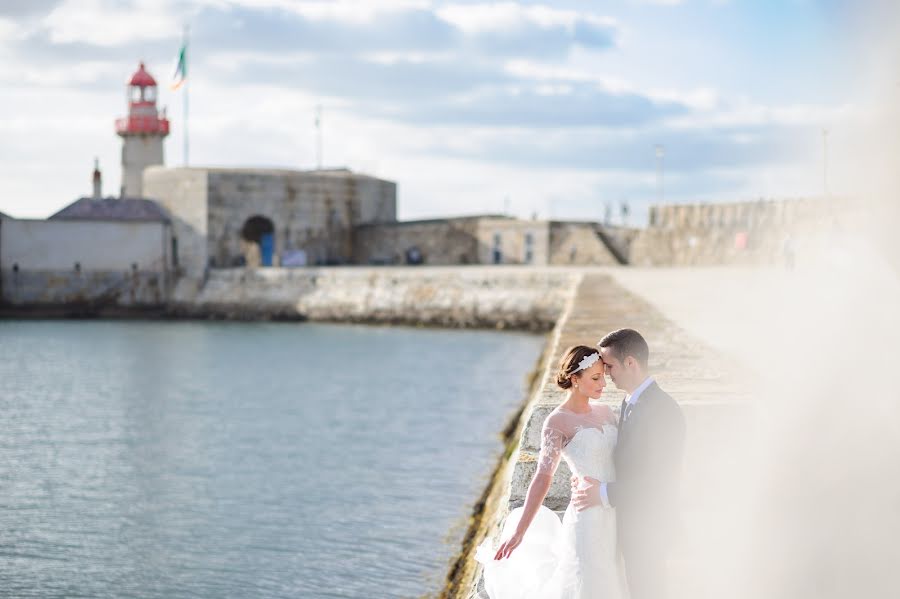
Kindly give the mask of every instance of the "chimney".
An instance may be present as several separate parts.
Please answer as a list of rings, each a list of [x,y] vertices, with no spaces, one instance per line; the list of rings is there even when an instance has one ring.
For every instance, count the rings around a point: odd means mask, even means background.
[[[101,173],[99,169],[99,162],[97,158],[95,158],[95,162],[93,174],[93,193],[92,195],[93,199],[97,200],[101,199],[102,195],[102,180]]]

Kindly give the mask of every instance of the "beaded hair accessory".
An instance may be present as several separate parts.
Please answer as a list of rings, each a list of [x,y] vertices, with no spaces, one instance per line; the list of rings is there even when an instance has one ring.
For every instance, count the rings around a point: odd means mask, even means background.
[[[573,372],[573,374],[580,371],[587,369],[594,365],[600,358],[600,354],[596,352],[586,356],[580,361],[578,366]]]

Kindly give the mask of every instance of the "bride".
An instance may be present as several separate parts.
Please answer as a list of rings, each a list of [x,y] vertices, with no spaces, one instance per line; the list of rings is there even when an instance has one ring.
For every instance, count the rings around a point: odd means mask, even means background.
[[[556,514],[542,505],[562,456],[580,482],[587,476],[604,481],[615,481],[613,457],[617,436],[616,419],[610,407],[590,403],[589,399],[598,399],[605,386],[605,367],[596,349],[585,346],[576,346],[569,349],[561,360],[556,379],[557,384],[568,392],[566,400],[548,415],[543,424],[541,447],[536,471],[529,488],[524,506],[513,510],[506,519],[499,549],[493,552],[489,538],[476,553],[476,559],[484,564],[485,589],[491,599],[627,599],[623,566],[617,550],[615,509],[597,506],[578,512],[570,502],[561,523]]]

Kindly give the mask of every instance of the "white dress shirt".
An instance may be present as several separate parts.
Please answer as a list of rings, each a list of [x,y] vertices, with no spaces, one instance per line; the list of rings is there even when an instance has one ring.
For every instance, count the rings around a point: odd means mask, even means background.
[[[629,406],[633,409],[643,391],[644,391],[654,382],[654,378],[652,376],[648,376],[630,395],[626,396],[626,411]],[[611,507],[608,496],[608,482],[601,482],[600,487],[600,492],[601,502],[603,506],[608,508]],[[622,417],[624,423],[625,415],[623,412]]]

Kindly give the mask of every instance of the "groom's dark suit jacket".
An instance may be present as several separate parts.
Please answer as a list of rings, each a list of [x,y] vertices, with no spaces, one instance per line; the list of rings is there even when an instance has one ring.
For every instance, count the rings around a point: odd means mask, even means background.
[[[653,381],[640,395],[626,418],[626,404],[624,400],[620,411],[618,440],[614,455],[616,482],[608,484],[607,491],[610,502],[616,509],[619,544],[627,563],[629,559],[639,559],[650,552],[658,554],[670,544],[677,527],[677,506],[685,432],[684,417],[678,404]]]

